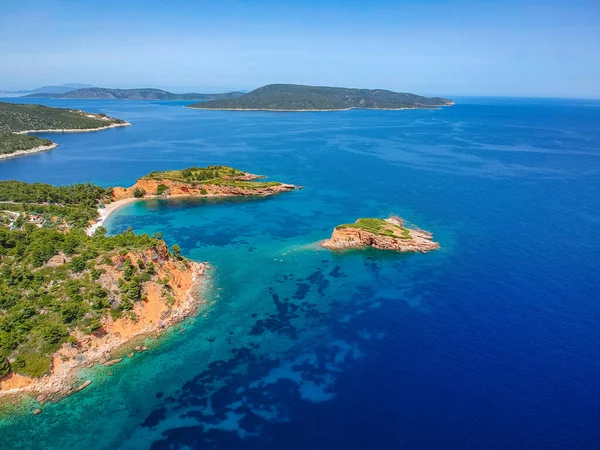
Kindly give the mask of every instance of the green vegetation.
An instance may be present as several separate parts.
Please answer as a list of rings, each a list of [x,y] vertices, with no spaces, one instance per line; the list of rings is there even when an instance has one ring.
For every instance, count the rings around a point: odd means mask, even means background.
[[[50,203],[76,205],[87,205],[94,206],[109,192],[105,189],[91,183],[82,183],[57,187],[49,184],[37,183],[28,183],[12,180],[10,181],[0,181],[0,201],[22,202],[35,203]]]
[[[27,95],[24,97],[37,98],[58,98],[81,99],[110,99],[133,100],[199,100],[203,101],[207,100],[226,99],[235,98],[245,94],[239,91],[226,93],[204,94],[195,93],[175,94],[164,90],[151,88],[133,89],[112,89],[92,87],[74,90],[64,93],[36,93]]]
[[[3,357],[0,357],[0,378],[8,374],[11,370],[10,365],[7,359]]]
[[[8,225],[12,222],[14,227],[19,228],[31,221],[36,221],[45,228],[53,228],[64,229],[73,227],[78,228],[86,228],[89,222],[97,217],[97,204],[103,200],[107,200],[111,191],[89,183],[55,187],[49,184],[35,183],[31,184],[18,181],[0,181],[0,211],[5,212],[4,224]],[[13,223],[14,216],[20,216]]]
[[[51,145],[52,141],[31,136],[14,134],[18,132],[32,130],[79,129],[92,129],[101,128],[109,125],[126,123],[122,120],[111,118],[103,114],[92,114],[76,110],[48,107],[39,105],[17,104],[0,102],[0,155],[13,153],[22,150],[28,150],[41,146]]]
[[[290,110],[330,110],[356,108],[369,109],[427,108],[453,104],[450,100],[438,97],[430,98],[408,93],[400,93],[378,89],[374,90],[285,84],[271,84],[257,89],[245,95],[234,99],[209,101],[194,104],[190,107],[202,109],[221,109]]]
[[[193,166],[182,170],[174,170],[159,172],[154,171],[142,178],[147,179],[162,180],[166,179],[175,181],[188,182],[200,181],[204,182],[210,180],[228,178],[233,179],[236,177],[244,176],[245,172],[239,170],[228,166],[222,166],[213,165],[206,167],[197,167]]]
[[[141,179],[151,180],[169,180],[193,184],[210,184],[222,186],[240,187],[247,188],[263,188],[271,186],[277,186],[282,183],[276,182],[258,182],[253,180],[260,177],[253,177],[242,171],[231,167],[214,165],[206,167],[197,167],[193,166],[182,170],[175,170],[159,172],[152,172]],[[207,193],[204,188],[202,193]]]
[[[27,150],[42,146],[49,146],[53,144],[51,140],[38,138],[34,136],[18,134],[6,132],[0,132],[0,155],[10,154],[18,151]]]
[[[336,227],[336,229],[353,228],[361,229],[368,232],[379,235],[395,237],[403,239],[411,239],[411,237],[408,229],[382,219],[376,218],[359,218],[354,224],[343,224]]]
[[[133,194],[135,198],[143,198],[145,194],[146,193],[144,189],[137,187],[133,190]]]
[[[169,187],[163,184],[159,184],[157,187],[156,191],[156,195],[161,195],[167,191],[168,191]]]
[[[112,291],[100,281],[101,274],[108,269],[118,270],[123,254],[164,245],[163,241],[147,235],[136,235],[130,230],[120,235],[105,237],[102,232],[90,238],[81,230],[73,230],[67,233],[27,225],[21,230],[10,230],[0,226],[0,375],[7,373],[7,358],[12,362],[8,368],[25,375],[38,377],[49,371],[52,354],[68,339],[71,332],[76,329],[84,333],[92,333],[100,329],[102,316],[109,313],[117,317],[124,311],[130,311],[135,301],[140,299],[143,282],[154,276],[154,265],[133,265],[128,258],[122,263],[123,275],[119,282],[119,292]],[[49,260],[58,255],[59,261]]]
[[[17,132],[29,130],[76,129],[91,129],[104,127],[111,124],[124,123],[124,121],[119,119],[110,118],[106,116],[96,115],[76,110],[48,107],[39,105],[17,104],[0,102],[0,132]]]

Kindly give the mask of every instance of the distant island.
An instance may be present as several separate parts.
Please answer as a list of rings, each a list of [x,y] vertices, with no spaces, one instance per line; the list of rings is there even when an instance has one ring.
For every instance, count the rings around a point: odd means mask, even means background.
[[[37,92],[24,96],[24,98],[44,98],[67,99],[90,99],[135,100],[152,100],[156,101],[163,100],[210,100],[233,99],[244,95],[244,92],[237,91],[224,93],[215,93],[211,94],[193,93],[176,94],[164,90],[152,88],[128,89],[115,89],[92,87],[73,90],[66,92]]]
[[[91,382],[76,382],[76,375],[80,369],[97,363],[109,366],[120,362],[123,355],[147,350],[139,341],[144,336],[157,334],[195,312],[201,301],[198,292],[208,265],[190,261],[181,256],[178,244],[168,248],[160,235],[134,234],[131,230],[108,238],[102,224],[108,215],[127,202],[145,198],[251,196],[268,196],[292,190],[297,186],[277,182],[261,181],[263,177],[225,166],[210,166],[151,173],[142,177],[130,188],[104,188],[90,183],[56,187],[48,184],[0,181],[0,254],[3,269],[0,275],[0,398],[23,393],[33,395],[41,404],[86,388]]]
[[[112,118],[104,114],[94,114],[77,110],[58,108],[53,108],[40,105],[19,104],[0,102],[0,159],[15,157],[52,149],[59,145],[47,139],[41,139],[34,136],[27,136],[26,133],[45,132],[83,132],[96,131],[118,127],[128,126],[131,124],[121,119]]]
[[[316,111],[362,109],[384,109],[393,110],[402,109],[433,108],[453,105],[453,100],[437,97],[430,98],[408,93],[400,93],[379,89],[375,90],[286,84],[271,84],[254,90],[246,94],[233,99],[214,100],[193,104],[188,107],[199,109],[234,110],[296,111]]]
[[[322,242],[320,246],[333,250],[340,250],[369,247],[384,250],[392,250],[400,252],[426,252],[439,249],[439,243],[433,242],[431,233],[418,229],[406,227],[404,222],[401,218],[394,216],[387,219],[371,218],[360,218],[355,223],[339,225],[334,230],[330,239]]]
[[[4,96],[11,97],[21,97],[28,94],[43,93],[63,93],[71,91],[82,88],[93,87],[93,85],[77,83],[68,83],[66,84],[45,86],[33,89],[12,91],[8,90],[0,90],[0,97]]]

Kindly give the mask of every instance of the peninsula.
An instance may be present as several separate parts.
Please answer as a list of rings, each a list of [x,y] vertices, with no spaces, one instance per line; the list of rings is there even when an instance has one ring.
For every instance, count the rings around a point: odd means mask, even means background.
[[[137,200],[153,198],[188,197],[219,197],[248,196],[263,197],[302,188],[297,186],[273,181],[258,181],[265,177],[249,173],[227,166],[212,165],[207,167],[190,167],[183,170],[173,170],[161,172],[153,172],[138,179],[134,185],[128,188],[118,187],[109,189],[110,197],[108,204],[103,205],[98,211],[99,218],[87,229],[89,235],[93,234],[97,228],[102,226],[107,218],[118,209],[127,204]]]
[[[67,99],[98,99],[121,100],[171,101],[178,100],[196,100],[200,101],[213,100],[232,99],[244,95],[244,92],[237,91],[222,93],[192,93],[176,94],[164,90],[152,88],[126,89],[114,89],[94,87],[88,87],[64,92],[38,92],[23,96],[26,98],[44,98]]]
[[[434,108],[453,105],[452,100],[438,97],[430,98],[408,93],[401,93],[379,89],[374,90],[333,87],[297,85],[291,84],[272,84],[261,87],[234,99],[209,101],[193,104],[188,107],[200,109],[235,110],[295,111],[319,111],[361,109],[383,109],[390,110],[428,108]]]
[[[0,181],[0,324],[0,399],[26,393],[35,397],[41,403],[68,395],[89,386],[89,381],[76,381],[79,369],[96,364],[110,365],[120,362],[123,353],[146,350],[139,342],[144,336],[156,335],[195,312],[200,302],[199,291],[208,265],[190,261],[181,256],[179,246],[174,245],[169,249],[160,236],[137,235],[130,230],[114,236],[106,236],[106,229],[101,226],[109,208],[135,199],[185,196],[202,197],[235,196],[265,196],[296,189],[293,185],[259,180],[263,177],[225,166],[208,166],[161,172],[153,172],[141,178],[130,188],[104,188],[90,183],[56,187],[48,184]],[[96,220],[100,210],[101,220]]]
[[[40,105],[19,104],[0,102],[0,159],[24,155],[52,149],[59,145],[47,139],[42,139],[32,136],[22,136],[29,133],[44,132],[84,132],[97,131],[112,128],[132,125],[124,120],[109,117],[103,113],[95,114],[77,110],[58,108],[53,108]]]
[[[355,223],[339,225],[334,230],[331,238],[321,243],[322,247],[335,250],[370,247],[383,250],[392,250],[400,252],[428,252],[440,248],[438,242],[433,242],[431,233],[422,230],[406,227],[403,220],[394,216],[387,219],[371,218],[360,218]]]

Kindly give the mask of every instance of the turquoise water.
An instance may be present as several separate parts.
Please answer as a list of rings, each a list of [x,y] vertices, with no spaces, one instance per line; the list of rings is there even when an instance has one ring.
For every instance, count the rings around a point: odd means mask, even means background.
[[[600,165],[600,101],[460,98],[456,106],[436,111],[357,111],[295,114],[192,111],[176,103],[47,100],[46,104],[101,111],[130,121],[135,126],[96,133],[51,136],[61,146],[52,152],[0,162],[0,178],[65,183],[90,180],[105,185],[129,185],[146,172],[192,165],[227,164],[306,188],[266,199],[211,202],[187,199],[136,202],[118,211],[106,224],[112,234],[131,226],[138,232],[160,231],[169,244],[178,243],[187,257],[212,264],[200,314],[151,345],[151,350],[110,368],[94,368],[81,376],[95,381],[86,391],[44,408],[43,414],[8,418],[1,422],[0,448],[260,448],[264,449],[327,448],[583,448],[598,445],[600,375],[598,280]],[[363,216],[385,216],[394,213],[432,232],[443,248],[431,254],[400,255],[367,250],[335,255],[316,246],[336,225]]]

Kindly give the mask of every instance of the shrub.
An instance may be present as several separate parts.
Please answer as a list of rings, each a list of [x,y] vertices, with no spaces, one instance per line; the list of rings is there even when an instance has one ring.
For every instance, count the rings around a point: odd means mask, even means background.
[[[163,184],[159,184],[157,187],[156,191],[156,195],[161,195],[167,191],[168,191],[169,187]]]
[[[133,190],[133,194],[135,198],[142,198],[146,194],[145,190],[137,187]]]
[[[75,257],[69,262],[69,267],[73,272],[78,273],[83,271],[86,267],[86,263],[83,257]]]
[[[8,374],[11,370],[10,365],[8,361],[5,357],[0,357],[0,378]]]

